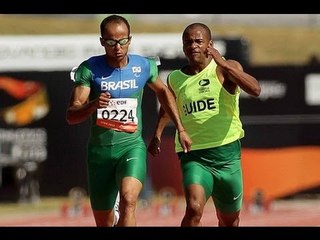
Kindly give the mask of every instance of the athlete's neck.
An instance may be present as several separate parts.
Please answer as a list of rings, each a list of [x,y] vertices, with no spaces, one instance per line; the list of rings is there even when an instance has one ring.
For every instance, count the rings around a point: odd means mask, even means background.
[[[106,57],[106,61],[108,65],[114,68],[121,68],[125,67],[128,63],[128,57],[127,55],[121,58],[116,58],[114,59]]]

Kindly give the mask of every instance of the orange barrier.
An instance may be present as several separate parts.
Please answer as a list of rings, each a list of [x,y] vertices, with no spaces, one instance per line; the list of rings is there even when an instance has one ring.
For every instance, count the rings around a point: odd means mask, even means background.
[[[296,193],[303,190],[312,188],[320,185],[320,147],[316,146],[300,146],[296,147],[276,148],[268,149],[252,149],[244,148],[242,151],[242,161],[244,181],[244,201],[249,203],[257,192],[262,192],[264,197],[265,201],[269,201],[273,199]]]
[[[315,187],[320,186],[320,147],[316,146],[300,146],[296,147],[292,147],[265,149],[242,148],[242,155],[243,176],[244,184],[244,203],[248,203],[252,202],[259,192],[263,194],[263,200],[267,203],[276,198],[282,197]],[[159,191],[166,187],[172,187],[176,192],[178,196],[183,195],[182,184],[182,178],[178,158],[174,151],[173,139],[165,136],[162,140],[161,154],[155,158],[149,155],[149,172],[154,190]]]

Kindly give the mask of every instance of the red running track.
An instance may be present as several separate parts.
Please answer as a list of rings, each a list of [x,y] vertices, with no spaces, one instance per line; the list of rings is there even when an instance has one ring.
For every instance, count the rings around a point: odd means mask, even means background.
[[[268,210],[254,211],[247,208],[243,208],[241,215],[240,226],[320,226],[320,200],[299,200],[294,201],[277,201],[271,204]],[[0,219],[0,226],[63,226],[85,226],[94,227],[95,225],[93,217],[90,210],[85,213],[81,213],[77,216],[73,216],[62,214],[61,209],[53,213],[41,214],[32,214],[32,216],[18,216],[3,218]],[[143,208],[139,207],[137,211],[137,226],[179,226],[184,212],[184,205],[180,204],[179,206],[156,206]],[[208,202],[206,206],[202,221],[203,226],[217,226],[217,221],[212,203]]]

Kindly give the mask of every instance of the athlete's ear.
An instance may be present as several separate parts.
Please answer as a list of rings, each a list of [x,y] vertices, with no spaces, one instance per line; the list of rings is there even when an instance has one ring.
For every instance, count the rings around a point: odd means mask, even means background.
[[[101,36],[100,38],[100,42],[101,46],[104,46],[105,41],[104,40]]]
[[[214,43],[213,44],[213,40],[210,40],[208,45],[211,47],[213,47]]]

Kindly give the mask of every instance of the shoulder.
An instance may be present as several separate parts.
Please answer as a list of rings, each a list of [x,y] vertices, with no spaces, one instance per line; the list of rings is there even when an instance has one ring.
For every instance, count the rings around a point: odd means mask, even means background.
[[[82,62],[80,65],[85,65],[87,66],[99,63],[100,62],[104,62],[105,60],[105,55],[98,55],[96,56],[92,56]]]
[[[224,66],[217,65],[216,67],[216,71],[218,78],[222,81],[224,81],[224,79],[229,79],[228,69],[230,69],[234,68],[238,70],[243,71],[243,68],[241,64],[237,61],[232,59],[225,60],[226,63],[224,65]]]
[[[78,68],[87,68],[89,69],[94,66],[101,62],[104,63],[105,59],[105,55],[100,55],[96,56],[92,56],[82,62],[81,63]]]
[[[174,77],[183,73],[180,69],[174,69],[176,70],[172,70],[172,71],[168,73],[168,78],[170,78]]]
[[[96,56],[92,56],[85,61],[99,61],[104,60],[106,56],[104,55],[94,55]]]
[[[239,70],[243,70],[243,68],[241,64],[237,61],[232,59],[228,59],[230,60],[226,60],[228,64],[232,67],[237,68]]]
[[[167,76],[167,84],[168,86],[172,86],[176,83],[177,83],[179,79],[184,79],[183,76],[185,76],[183,72],[179,69],[174,69],[176,70],[172,70]]]
[[[129,59],[136,60],[147,60],[147,58],[141,55],[135,54],[128,54]]]
[[[146,57],[141,55],[133,54],[128,54],[129,62],[131,64],[144,66],[142,65],[149,65],[150,63],[149,59]]]

